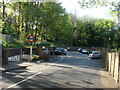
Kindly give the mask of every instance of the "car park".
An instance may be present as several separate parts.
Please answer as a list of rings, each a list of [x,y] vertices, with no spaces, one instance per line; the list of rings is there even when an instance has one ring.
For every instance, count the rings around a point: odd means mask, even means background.
[[[82,49],[82,54],[88,54],[88,51],[86,49]]]
[[[100,58],[100,52],[96,51],[92,51],[89,55],[89,58],[93,59],[94,58]]]

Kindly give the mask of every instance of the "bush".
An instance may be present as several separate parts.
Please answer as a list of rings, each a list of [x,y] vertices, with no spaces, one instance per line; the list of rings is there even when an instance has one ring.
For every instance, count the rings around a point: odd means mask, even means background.
[[[111,49],[107,52],[120,52],[120,48],[118,49]]]

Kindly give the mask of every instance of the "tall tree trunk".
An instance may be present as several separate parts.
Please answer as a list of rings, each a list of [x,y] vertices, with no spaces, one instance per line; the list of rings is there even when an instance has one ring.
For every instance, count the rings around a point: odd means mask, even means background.
[[[2,5],[3,3],[3,9],[2,14],[3,12],[2,17],[3,25],[4,25],[6,21],[5,20],[5,4],[4,0],[3,1]],[[2,28],[3,30],[2,29],[3,33],[5,30],[6,29]]]
[[[3,14],[2,18],[3,16],[3,21],[5,21],[5,4],[4,0],[3,1]]]
[[[18,21],[19,25],[18,30],[18,39],[21,39],[20,38],[20,32],[22,27],[22,23],[21,12],[21,2],[18,3],[19,7],[19,12]],[[20,41],[21,40],[19,40],[19,41]]]
[[[36,22],[37,20],[36,25],[35,36],[35,38],[37,38],[37,34],[38,28],[38,16],[36,19]],[[35,46],[36,42],[36,40],[34,43]]]

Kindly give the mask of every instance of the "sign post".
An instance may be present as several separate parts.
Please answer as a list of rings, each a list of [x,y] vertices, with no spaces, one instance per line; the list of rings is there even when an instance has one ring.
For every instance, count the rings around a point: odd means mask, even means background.
[[[30,49],[30,59],[32,62],[33,57],[32,56],[32,42],[34,42],[35,40],[35,36],[31,35],[27,37],[28,41],[30,41],[31,42]]]
[[[30,47],[30,60],[32,60],[32,44]]]

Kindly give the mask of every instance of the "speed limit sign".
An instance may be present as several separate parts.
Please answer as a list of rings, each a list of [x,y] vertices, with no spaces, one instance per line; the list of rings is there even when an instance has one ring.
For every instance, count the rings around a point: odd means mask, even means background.
[[[33,42],[35,41],[35,36],[31,35],[27,37],[28,41]]]

